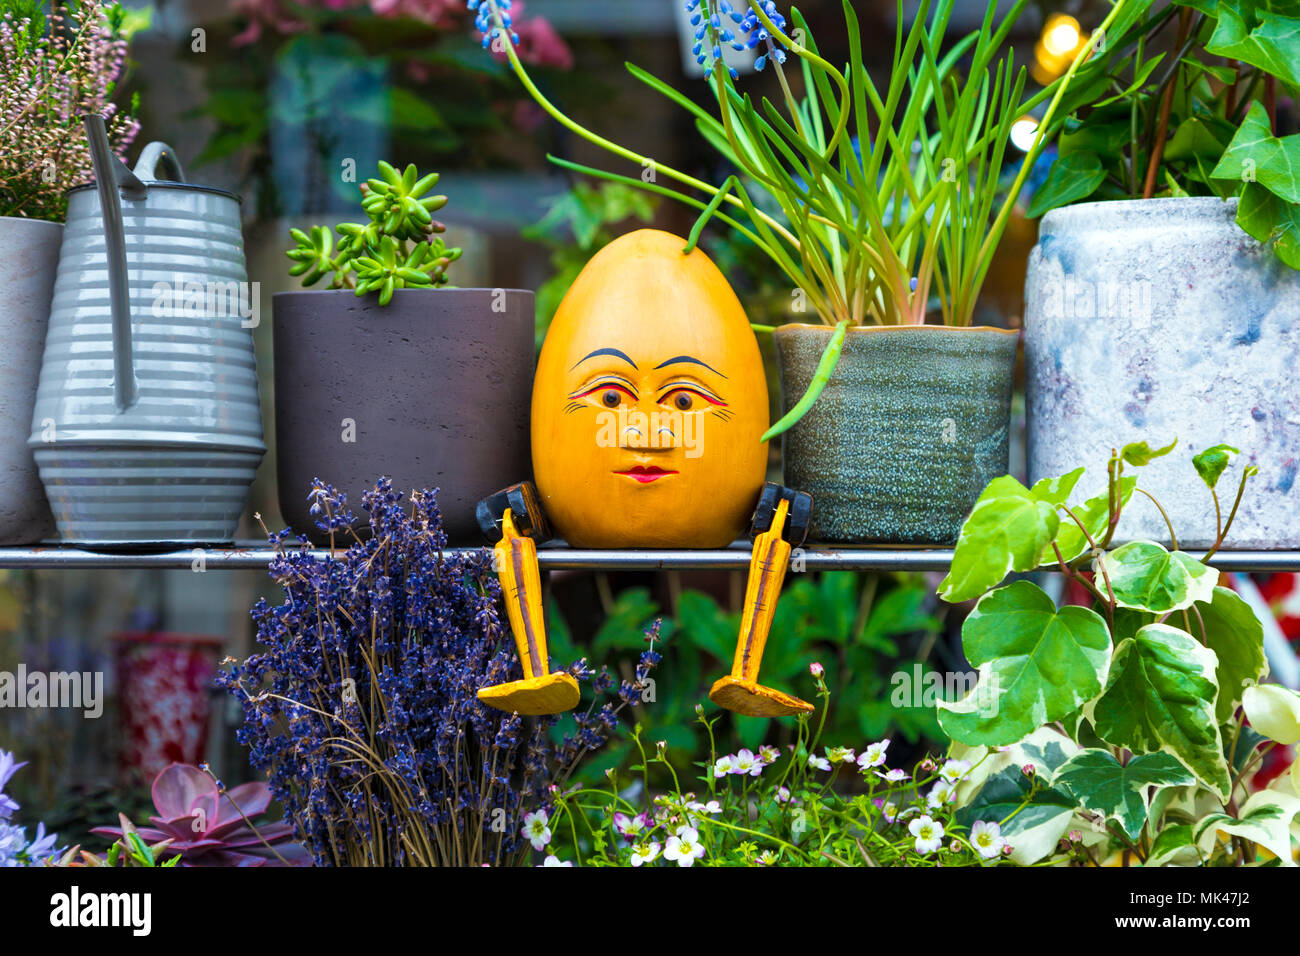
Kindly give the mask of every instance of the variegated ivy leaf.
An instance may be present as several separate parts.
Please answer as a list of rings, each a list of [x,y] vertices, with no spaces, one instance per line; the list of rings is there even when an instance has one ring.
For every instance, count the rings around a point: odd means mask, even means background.
[[[1034,782],[1024,774],[1019,766],[1007,766],[990,775],[969,804],[957,812],[955,819],[960,825],[968,827],[979,821],[999,822],[1002,835],[1012,848],[1010,859],[1019,865],[1032,865],[1052,853],[1075,819],[1076,801],[1063,790],[1051,787],[1040,788],[1030,796]]]
[[[1095,543],[1103,536],[1108,524],[1110,515],[1109,490],[1086,500],[1080,505],[1071,507],[1070,511],[1078,518],[1079,523],[1062,513],[1056,543],[1066,562],[1072,561],[1089,548],[1088,538],[1078,526],[1081,522]],[[1136,487],[1136,478],[1132,476],[1122,476],[1117,483],[1119,497],[1118,508],[1122,510],[1128,503]],[[1051,553],[1047,564],[1055,563],[1055,554]]]
[[[1017,742],[1044,724],[1062,719],[1099,694],[1106,680],[1112,646],[1105,620],[1090,609],[1070,605],[1059,610],[1043,590],[1028,581],[1017,581],[986,594],[967,617],[962,628],[963,649],[969,661],[980,670],[977,687],[959,702],[939,702],[939,721],[945,732],[962,743],[1001,746]]]
[[[1221,735],[1215,716],[1217,657],[1183,630],[1155,622],[1139,629],[1135,637],[1122,642],[1116,649],[1105,691],[1093,706],[1092,717],[1097,734],[1110,745],[1128,748],[1137,755],[1162,752],[1172,754],[1201,781],[1227,800],[1230,782]]]
[[[1161,866],[1167,864],[1180,864],[1195,863],[1199,857],[1193,837],[1193,826],[1189,824],[1173,824],[1163,828],[1153,842],[1145,866]]]
[[[1037,482],[1032,492],[1010,475],[993,479],[981,494],[961,529],[949,573],[940,584],[938,593],[944,600],[955,603],[977,597],[1000,583],[1010,571],[1031,571],[1041,564],[1058,530],[1059,519],[1054,506],[1057,499],[1064,501],[1084,470],[1078,469],[1052,482]]]
[[[1263,627],[1250,606],[1231,589],[1215,586],[1210,603],[1198,603],[1184,614],[1174,614],[1167,622],[1185,628],[1214,652],[1217,658],[1216,681],[1219,688],[1216,707],[1217,721],[1221,724],[1229,720],[1242,700],[1243,690],[1268,676],[1269,668],[1263,647]]]
[[[1215,570],[1180,551],[1170,552],[1159,544],[1147,541],[1134,541],[1119,547],[1101,557],[1101,564],[1119,606],[1161,614],[1188,607],[1198,601],[1210,602],[1218,576]]]
[[[1241,837],[1263,847],[1278,858],[1281,866],[1297,866],[1293,856],[1291,831],[1295,818],[1300,812],[1300,798],[1274,789],[1258,791],[1246,801],[1236,818],[1222,813],[1209,815],[1195,824],[1195,841],[1202,853],[1208,854],[1227,836]]]
[[[1073,756],[1056,773],[1052,781],[1054,786],[1062,787],[1076,797],[1082,808],[1116,821],[1131,840],[1136,840],[1147,820],[1150,792],[1167,787],[1193,785],[1196,779],[1178,760],[1165,752],[1136,756],[1123,766],[1107,749],[1087,749]]]

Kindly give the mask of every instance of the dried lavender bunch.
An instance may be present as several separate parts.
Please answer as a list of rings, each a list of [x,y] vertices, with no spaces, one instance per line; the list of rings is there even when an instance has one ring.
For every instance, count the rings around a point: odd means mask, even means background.
[[[270,789],[319,866],[524,864],[532,851],[521,835],[524,813],[549,805],[581,758],[603,743],[618,710],[598,705],[578,717],[578,729],[556,745],[550,740],[556,717],[526,719],[485,707],[475,696],[480,686],[518,679],[523,674],[499,609],[500,591],[487,551],[448,555],[435,492],[414,492],[407,507],[386,478],[363,498],[372,534],[363,542],[355,536],[345,495],[317,480],[309,498],[321,530],[354,542],[321,560],[309,553],[307,539],[284,531],[269,536],[277,555],[269,570],[284,592],[284,602],[274,608],[260,600],[252,613],[263,650],[241,665],[231,661],[219,681],[244,704],[245,723],[237,738],[249,747],[252,766],[269,771]],[[583,660],[570,669],[579,680],[593,677]]]
[[[0,215],[62,221],[66,213],[66,189],[93,179],[93,169],[80,117],[96,112],[105,118],[110,144],[121,157],[139,131],[134,98],[129,113],[124,113],[110,100],[126,65],[129,29],[127,12],[119,5],[90,0],[61,5],[45,16],[46,0],[2,0],[0,26]]]

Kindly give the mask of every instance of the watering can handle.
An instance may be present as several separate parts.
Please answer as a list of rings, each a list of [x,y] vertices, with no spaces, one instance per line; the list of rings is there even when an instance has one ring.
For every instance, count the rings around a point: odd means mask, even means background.
[[[134,168],[134,175],[140,180],[147,182],[161,180],[156,171],[160,163],[166,168],[167,176],[163,181],[185,183],[186,179],[182,166],[173,149],[166,142],[154,141],[144,147]]]
[[[102,117],[97,114],[89,114],[83,117],[94,168],[104,227],[109,284],[114,363],[114,400],[119,413],[129,408],[136,400],[136,385],[132,356],[132,340],[130,302],[121,198],[144,199],[146,192],[144,184],[111,150]]]

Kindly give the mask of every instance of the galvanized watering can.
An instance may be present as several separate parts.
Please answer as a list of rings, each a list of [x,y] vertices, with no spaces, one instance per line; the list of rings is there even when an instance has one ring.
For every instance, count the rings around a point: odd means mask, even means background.
[[[247,284],[237,196],[220,190],[188,184],[171,148],[155,142],[145,148],[133,172],[112,154],[100,116],[85,118],[97,183],[69,191],[69,205],[30,437],[31,447],[62,539],[74,544],[115,548],[230,542],[264,452],[252,332],[259,316],[256,289]]]

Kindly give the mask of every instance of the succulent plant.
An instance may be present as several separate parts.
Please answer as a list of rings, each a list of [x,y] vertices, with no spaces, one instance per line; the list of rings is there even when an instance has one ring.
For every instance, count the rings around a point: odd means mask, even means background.
[[[433,288],[447,284],[446,268],[462,254],[461,248],[447,248],[440,235],[446,227],[431,216],[448,202],[446,195],[425,195],[440,181],[437,172],[421,177],[413,163],[400,172],[384,161],[379,162],[380,178],[367,180],[361,187],[362,208],[369,220],[365,223],[342,223],[337,227],[338,241],[330,227],[312,226],[309,232],[292,228],[291,234],[297,245],[286,254],[295,263],[290,269],[291,276],[302,276],[303,286],[312,286],[329,274],[331,289],[353,288],[358,296],[377,291],[381,306],[389,303],[395,290],[405,288]]]
[[[105,854],[99,855],[76,846],[48,859],[46,865],[56,867],[132,867],[159,868],[174,867],[181,862],[182,856],[173,854],[167,859],[165,851],[174,841],[169,838],[150,845],[145,842],[138,830],[125,814],[119,814],[120,827],[123,837],[112,844]]]
[[[173,763],[159,774],[152,785],[152,796],[158,815],[149,818],[155,827],[133,828],[124,817],[120,827],[97,827],[91,832],[129,841],[129,849],[142,854],[151,847],[154,855],[179,858],[181,866],[258,866],[305,865],[309,861],[303,848],[292,841],[292,827],[282,822],[254,826],[253,819],[264,813],[272,800],[268,785],[260,780],[227,790],[202,770],[193,766]]]

